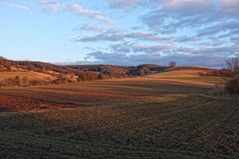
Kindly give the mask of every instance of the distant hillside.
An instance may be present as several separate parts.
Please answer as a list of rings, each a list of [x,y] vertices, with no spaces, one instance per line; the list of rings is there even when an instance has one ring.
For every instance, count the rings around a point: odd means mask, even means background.
[[[121,78],[138,76],[142,76],[146,75],[160,72],[165,70],[168,68],[163,66],[147,64],[136,66],[124,66],[102,65],[84,65],[64,66],[56,65],[48,63],[32,61],[16,61],[10,60],[0,57],[0,84],[2,87],[6,86],[15,86],[44,85],[52,83],[58,84],[61,83],[66,83],[83,81],[88,80],[93,80],[109,78]]]
[[[215,83],[218,83],[223,79],[217,74],[220,73],[220,70],[204,67],[195,67],[189,66],[191,67],[187,67],[183,66],[185,67],[178,67],[171,70],[167,70],[167,71],[146,76],[147,78],[151,78],[164,81],[180,83],[196,84],[201,85],[215,85]]]

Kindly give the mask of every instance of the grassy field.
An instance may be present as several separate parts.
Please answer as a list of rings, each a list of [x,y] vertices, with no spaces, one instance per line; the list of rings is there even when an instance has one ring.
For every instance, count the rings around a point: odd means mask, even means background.
[[[14,72],[10,71],[8,72],[0,72],[0,81],[3,81],[10,78],[15,78],[16,76],[23,77],[28,77],[29,80],[41,80],[46,81],[50,79],[54,79],[56,78],[50,75],[45,74],[36,72],[26,71],[18,72],[20,71]]]
[[[163,80],[160,74],[146,77],[126,79],[116,79],[100,81],[84,82],[72,84],[60,85],[54,85],[45,87],[41,87],[5,89],[0,89],[0,158],[107,158],[168,158],[172,159],[185,158],[192,159],[217,158],[239,158],[239,103],[235,101],[218,100],[211,98],[206,98],[201,95],[206,93],[210,88],[210,83],[205,80],[202,82],[196,78],[182,81],[175,77],[173,81],[169,80]]]
[[[221,77],[209,76],[200,76],[199,74],[211,72],[213,70],[208,69],[207,71],[206,67],[204,71],[203,67],[200,71],[200,68],[193,68],[187,67],[185,68],[184,68],[167,72],[160,73],[158,74],[153,74],[146,77],[151,78],[153,78],[162,80],[167,81],[183,83],[190,83],[194,85],[204,85],[213,86],[214,84],[222,81],[222,79]]]

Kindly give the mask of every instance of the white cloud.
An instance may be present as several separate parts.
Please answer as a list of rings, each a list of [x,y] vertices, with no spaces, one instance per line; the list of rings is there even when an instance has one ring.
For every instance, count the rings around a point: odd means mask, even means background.
[[[88,36],[89,35],[82,37],[78,37],[74,39],[73,40],[73,41],[78,42],[88,42],[105,41],[119,41],[123,40],[124,36],[124,35],[123,31],[115,28],[112,28],[108,30],[103,32],[104,33],[96,34],[98,35]]]
[[[63,10],[67,10],[75,13],[79,15],[82,15],[87,16],[91,18],[93,18],[99,21],[101,21],[108,24],[112,24],[113,22],[109,17],[105,16],[100,12],[88,9],[81,6],[80,4],[76,3],[60,3],[48,0],[38,0],[38,4],[45,10],[55,12],[55,13],[60,11]]]
[[[88,54],[87,59],[88,61],[89,59],[91,63],[98,63],[118,65],[138,65],[147,63],[150,64],[155,64],[166,65],[171,61],[176,61],[178,65],[204,66],[215,67],[219,68],[223,66],[224,66],[225,60],[227,56],[223,54],[195,54],[197,55],[189,54],[190,55],[182,54],[178,54],[176,53],[165,56],[156,53],[152,54],[145,53],[137,54],[126,54],[114,52],[109,52],[95,51],[97,52],[92,52]]]
[[[223,64],[225,59],[230,56],[239,54],[238,40],[239,38],[239,0],[107,0],[108,4],[111,8],[118,8],[125,9],[139,4],[141,10],[140,14],[135,12],[134,18],[140,18],[145,26],[134,24],[139,26],[137,32],[130,32],[127,28],[129,24],[123,24],[123,30],[111,29],[112,25],[103,25],[100,27],[92,23],[87,25],[79,25],[77,29],[82,30],[93,31],[97,32],[95,36],[90,31],[73,39],[73,41],[78,42],[90,42],[101,42],[102,46],[96,47],[96,45],[90,46],[95,52],[89,53],[89,57],[100,63],[125,64],[159,63],[174,60],[180,64],[199,65],[204,64],[210,66],[217,66]],[[52,4],[47,7],[56,12],[62,9],[76,14],[79,16],[85,16],[108,24],[112,24],[114,20],[103,14],[104,10],[100,12],[93,9],[85,8],[80,3],[70,3],[64,0],[62,5],[44,0],[40,0],[46,4]],[[118,12],[114,12],[112,17],[116,17]],[[121,24],[121,19],[115,19],[117,21]],[[147,3],[147,6],[141,5]],[[143,28],[147,25],[147,29]]]
[[[75,3],[67,5],[67,8],[72,11],[76,13],[76,14],[83,15],[93,18],[106,23],[108,24],[112,24],[114,22],[111,19],[103,15],[102,13],[95,11],[84,8],[79,4],[78,3]]]
[[[17,3],[7,2],[3,2],[2,4],[11,8],[13,8],[19,10],[26,11],[30,11],[30,8],[25,5]]]
[[[39,5],[44,9],[48,11],[57,12],[59,12],[63,7],[63,5],[59,3],[53,2],[46,0],[38,0]]]

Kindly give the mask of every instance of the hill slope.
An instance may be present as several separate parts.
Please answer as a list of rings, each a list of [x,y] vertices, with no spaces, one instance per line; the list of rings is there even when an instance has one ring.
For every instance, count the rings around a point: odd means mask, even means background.
[[[178,67],[178,68],[164,72],[154,74],[146,76],[148,78],[158,79],[164,81],[176,82],[181,83],[186,83],[204,85],[213,85],[216,83],[217,83],[223,79],[219,76],[215,76],[213,75],[215,71],[218,71],[215,69],[200,67]]]
[[[20,81],[23,77],[28,80],[28,86],[31,83],[36,83],[33,85],[37,85],[53,83],[70,83],[79,81],[78,76],[83,75],[83,79],[80,80],[92,80],[106,78],[122,78],[127,77],[142,76],[146,74],[151,74],[157,72],[161,72],[167,68],[157,65],[149,65],[131,66],[133,67],[127,66],[99,65],[89,65],[67,66],[63,66],[46,63],[41,62],[27,61],[14,61],[2,58],[0,58],[0,85],[4,86],[4,85],[8,86],[15,85],[18,83],[16,78],[20,78]]]
[[[176,159],[180,158],[209,159],[214,159],[218,158],[229,159],[239,158],[239,147],[238,145],[239,129],[238,125],[239,107],[238,101],[231,101],[208,98],[199,95],[206,93],[209,88],[201,85],[193,85],[167,81],[164,81],[158,78],[138,77],[139,78],[110,79],[106,80],[57,85],[53,85],[45,87],[32,87],[24,89],[15,88],[7,89],[0,89],[0,135],[2,139],[0,141],[0,158],[85,158],[89,159],[98,158],[165,158]]]
[[[46,85],[52,83],[56,84],[77,82],[87,80],[92,80],[114,78],[121,78],[141,76],[145,76],[148,78],[153,78],[167,81],[171,81],[184,83],[201,84],[207,84],[209,85],[218,81],[220,77],[207,76],[218,70],[202,67],[182,67],[170,68],[157,65],[147,64],[136,66],[124,66],[102,65],[83,65],[63,66],[40,62],[28,61],[14,61],[0,58],[0,86],[4,87],[11,86],[17,86]]]

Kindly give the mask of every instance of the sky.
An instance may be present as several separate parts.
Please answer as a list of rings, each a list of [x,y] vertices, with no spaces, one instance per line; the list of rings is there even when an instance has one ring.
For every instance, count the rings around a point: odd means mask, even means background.
[[[171,61],[176,61],[178,65],[191,65],[215,67],[223,67],[227,58],[239,56],[239,0],[23,0],[0,0],[0,56],[15,60],[28,60],[41,61],[62,64],[103,64],[126,65],[155,64],[166,65]]]

